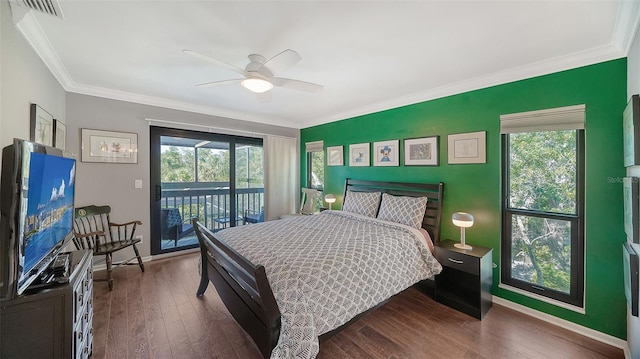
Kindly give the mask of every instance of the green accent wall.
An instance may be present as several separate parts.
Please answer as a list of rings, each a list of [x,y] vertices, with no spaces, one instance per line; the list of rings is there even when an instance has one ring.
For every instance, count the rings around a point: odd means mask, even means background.
[[[301,129],[301,154],[306,142],[324,140],[325,147],[344,145],[345,166],[325,167],[325,193],[334,193],[338,198],[337,209],[341,202],[345,178],[430,183],[445,182],[442,238],[459,238],[459,229],[453,226],[450,219],[453,211],[471,212],[475,218],[474,226],[465,232],[468,243],[494,248],[493,260],[498,266],[494,271],[494,284],[492,290],[494,295],[537,310],[622,339],[626,339],[626,305],[623,288],[622,255],[621,244],[626,240],[623,228],[623,207],[621,178],[625,176],[622,141],[622,113],[626,103],[626,58],[606,62],[505,84],[308,128]],[[574,105],[586,104],[586,188],[585,249],[586,253],[585,284],[585,315],[498,288],[500,276],[501,196],[501,139],[499,131],[499,115]],[[348,144],[399,139],[402,148],[402,139],[439,135],[439,166],[404,166],[404,153],[401,147],[399,167],[348,167]],[[466,164],[448,165],[447,160],[447,134],[486,131],[487,149],[487,164]],[[301,183],[306,183],[306,156],[301,156]]]

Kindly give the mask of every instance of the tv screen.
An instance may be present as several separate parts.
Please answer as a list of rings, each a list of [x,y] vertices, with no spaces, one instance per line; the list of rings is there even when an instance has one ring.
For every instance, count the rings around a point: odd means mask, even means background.
[[[71,159],[38,153],[32,153],[29,163],[28,182],[28,188],[21,212],[26,211],[23,224],[24,232],[23,250],[24,256],[24,266],[23,273],[27,274],[38,263],[73,230],[73,207],[75,180],[75,161]]]
[[[14,138],[14,144],[4,148],[2,154],[2,176],[0,188],[0,300],[10,300],[23,293],[30,284],[35,281],[48,266],[63,246],[66,240],[72,236],[73,224],[75,177],[75,159],[63,157],[63,152],[58,149]]]

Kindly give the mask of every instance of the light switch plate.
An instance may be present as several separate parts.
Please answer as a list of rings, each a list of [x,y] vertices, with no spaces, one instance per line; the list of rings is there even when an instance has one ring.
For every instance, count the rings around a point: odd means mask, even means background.
[[[136,180],[135,181],[135,188],[137,189],[141,189],[142,187],[142,180],[138,180],[140,179]]]

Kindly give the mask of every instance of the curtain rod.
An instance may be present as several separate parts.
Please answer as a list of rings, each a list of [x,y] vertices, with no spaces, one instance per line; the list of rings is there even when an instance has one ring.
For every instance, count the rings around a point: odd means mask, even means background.
[[[145,118],[149,125],[150,126],[156,125],[163,127],[171,127],[168,125],[176,125],[182,129],[193,129],[194,127],[198,129],[206,129],[207,132],[213,133],[230,134],[234,134],[243,136],[248,137],[256,137],[263,138],[266,136],[272,136],[267,134],[255,132],[241,130],[226,128],[197,124],[175,121],[152,119],[154,118]]]

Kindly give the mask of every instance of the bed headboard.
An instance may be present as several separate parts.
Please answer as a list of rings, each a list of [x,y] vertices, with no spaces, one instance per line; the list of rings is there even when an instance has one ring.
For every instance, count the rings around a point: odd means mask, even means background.
[[[433,244],[440,242],[440,233],[443,199],[444,182],[440,182],[436,184],[416,183],[393,182],[358,180],[347,178],[345,181],[344,195],[346,198],[347,190],[359,192],[381,192],[399,196],[428,197],[427,206],[423,220],[422,227],[428,231],[432,238]]]

